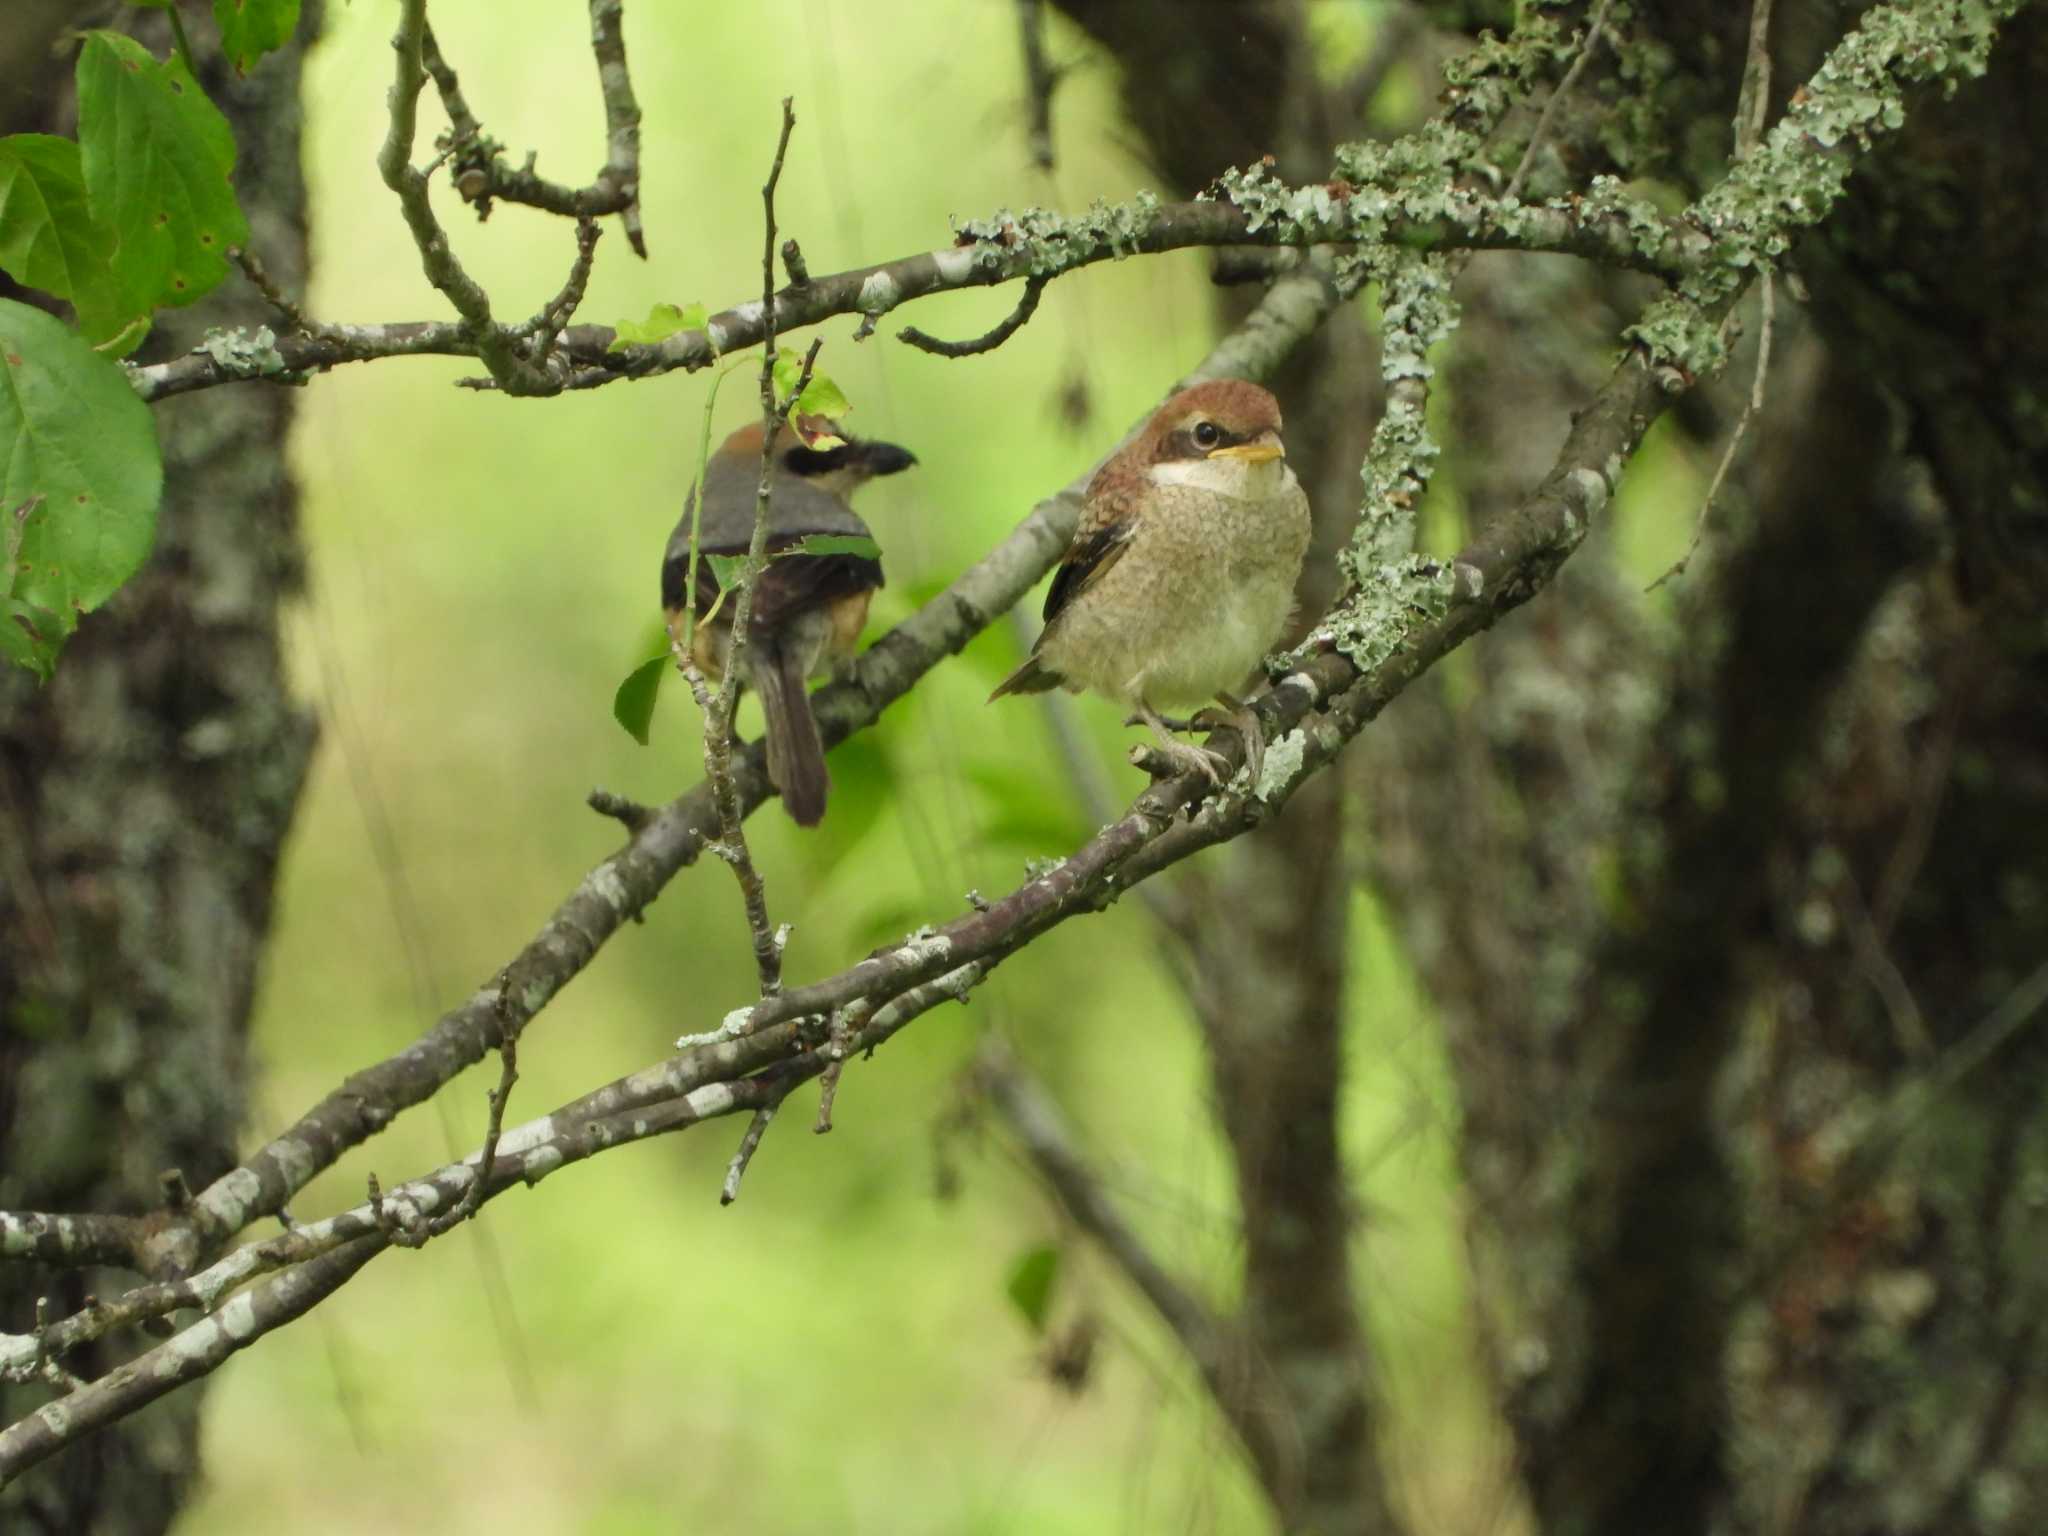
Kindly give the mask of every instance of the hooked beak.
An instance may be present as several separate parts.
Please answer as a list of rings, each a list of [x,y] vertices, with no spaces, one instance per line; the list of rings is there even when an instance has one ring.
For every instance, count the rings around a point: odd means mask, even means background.
[[[894,474],[916,465],[918,461],[910,451],[895,444],[880,441],[862,440],[855,447],[864,469],[871,475],[879,476]]]
[[[1278,441],[1262,438],[1250,442],[1216,449],[1210,454],[1212,458],[1227,457],[1251,464],[1268,462],[1284,456],[1284,449]]]

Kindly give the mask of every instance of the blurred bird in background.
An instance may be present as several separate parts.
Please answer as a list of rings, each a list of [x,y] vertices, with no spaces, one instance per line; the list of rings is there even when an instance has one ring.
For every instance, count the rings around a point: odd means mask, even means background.
[[[881,562],[869,555],[783,554],[767,563],[754,588],[741,680],[759,693],[764,708],[768,771],[791,817],[801,826],[815,826],[824,814],[830,784],[817,725],[809,703],[807,679],[833,672],[853,655],[874,591],[884,584]],[[711,620],[697,623],[690,650],[699,668],[713,681],[723,678],[732,642],[733,600],[718,603],[720,583],[705,555],[744,556],[750,546],[756,515],[764,429],[759,421],[732,433],[709,459],[705,472],[694,595],[687,593],[691,532],[690,500],[668,544],[662,568],[662,600],[672,635],[684,640],[686,611]],[[812,440],[784,425],[774,437],[767,547],[770,554],[791,549],[813,535],[873,537],[848,501],[854,491],[874,477],[898,473],[918,462],[910,452],[893,444],[844,436],[835,427]]]
[[[1310,538],[1309,502],[1284,457],[1278,402],[1259,385],[1226,378],[1191,386],[1168,399],[1136,437],[1102,466],[1088,485],[1078,526],[1044,602],[1045,626],[1028,660],[989,696],[1064,688],[1099,692],[1134,711],[1130,722],[1146,724],[1177,772],[1197,771],[1217,784],[1223,762],[1220,753],[1175,739],[1159,709],[1218,701],[1242,735],[1255,779],[1265,744],[1256,717],[1232,693],[1278,640],[1294,605],[1294,588]]]

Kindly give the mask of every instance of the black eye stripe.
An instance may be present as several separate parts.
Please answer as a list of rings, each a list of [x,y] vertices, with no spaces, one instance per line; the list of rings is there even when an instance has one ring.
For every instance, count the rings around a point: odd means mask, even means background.
[[[823,475],[843,467],[847,463],[852,452],[850,443],[835,448],[822,450],[799,446],[788,449],[783,455],[784,466],[793,474],[804,477]]]

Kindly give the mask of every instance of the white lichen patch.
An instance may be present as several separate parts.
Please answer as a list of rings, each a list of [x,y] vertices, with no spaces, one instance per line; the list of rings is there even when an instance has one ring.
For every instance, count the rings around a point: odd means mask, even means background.
[[[609,862],[596,866],[586,879],[585,884],[590,891],[615,911],[623,912],[629,904],[630,898],[623,879]]]
[[[522,1174],[525,1183],[529,1186],[536,1184],[560,1167],[564,1161],[564,1154],[558,1146],[548,1146],[536,1150],[524,1163]]]
[[[754,1010],[753,1004],[729,1012],[715,1030],[700,1034],[686,1034],[678,1037],[674,1043],[676,1050],[687,1050],[718,1044],[738,1038],[746,1032]]]
[[[890,954],[890,961],[907,966],[920,967],[929,961],[942,960],[951,953],[952,940],[935,932],[928,926],[922,926],[908,935],[904,944]]]
[[[698,1118],[710,1118],[729,1112],[736,1107],[736,1099],[733,1087],[730,1083],[719,1082],[705,1085],[688,1094],[684,1101]]]
[[[1256,798],[1271,803],[1297,780],[1302,772],[1308,737],[1302,729],[1295,729],[1267,743],[1258,779],[1252,791]]]
[[[246,1342],[257,1334],[258,1329],[253,1292],[244,1292],[229,1300],[215,1315],[223,1331],[238,1342]]]
[[[875,271],[863,281],[855,306],[862,313],[876,315],[888,312],[901,303],[901,290],[895,279],[886,271]]]

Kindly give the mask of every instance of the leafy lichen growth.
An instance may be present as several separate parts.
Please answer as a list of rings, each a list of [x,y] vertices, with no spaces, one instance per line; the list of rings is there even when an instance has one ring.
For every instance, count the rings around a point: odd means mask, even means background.
[[[1998,23],[2011,17],[2024,0],[1906,0],[1872,8],[1833,50],[1758,148],[1688,210],[1688,217],[1713,239],[1712,255],[1679,285],[1677,301],[1658,305],[1629,333],[1657,358],[1699,375],[1718,367],[1724,355],[1712,316],[1739,293],[1754,273],[1774,266],[1802,230],[1823,220],[1842,194],[1855,163],[1842,146],[1866,147],[1874,136],[1902,126],[1908,88],[1938,81],[1948,87],[1984,73]]]
[[[1141,252],[1144,239],[1156,229],[1160,201],[1154,193],[1142,190],[1126,203],[1109,203],[1097,198],[1083,214],[1068,216],[1035,206],[1019,210],[999,209],[990,217],[954,223],[958,243],[973,246],[975,263],[985,271],[1006,276],[1054,276],[1107,255],[1118,259]]]
[[[1302,645],[1304,653],[1327,646],[1336,649],[1363,673],[1375,668],[1401,650],[1409,633],[1418,626],[1441,617],[1447,611],[1455,589],[1452,567],[1421,556],[1413,555],[1381,565],[1366,574],[1348,600],[1332,611]]]
[[[266,324],[253,330],[209,328],[196,350],[205,354],[224,372],[238,378],[255,378],[273,376],[290,371],[278,347],[276,335]]]

